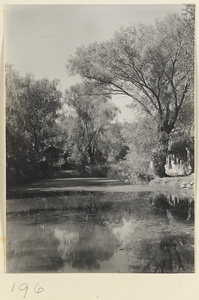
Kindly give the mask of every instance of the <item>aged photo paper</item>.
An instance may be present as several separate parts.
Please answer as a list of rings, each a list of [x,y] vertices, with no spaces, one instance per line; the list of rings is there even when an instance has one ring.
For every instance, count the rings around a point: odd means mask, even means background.
[[[198,41],[198,1],[189,1],[182,3],[178,1],[112,1],[106,2],[100,1],[26,2],[16,2],[3,1],[1,5],[1,47],[0,156],[1,213],[0,218],[0,286],[5,299],[124,299],[198,299],[198,194],[197,184],[198,138],[198,77],[197,53]]]

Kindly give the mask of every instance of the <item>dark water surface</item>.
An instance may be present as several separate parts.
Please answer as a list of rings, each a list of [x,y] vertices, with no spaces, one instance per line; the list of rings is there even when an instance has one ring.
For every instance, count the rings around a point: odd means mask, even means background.
[[[151,192],[87,192],[68,192],[69,195],[7,199],[7,272],[12,273],[41,272],[45,273],[54,272],[90,272],[155,273],[187,273],[194,272],[194,203],[192,198],[179,198],[172,195],[155,194]]]

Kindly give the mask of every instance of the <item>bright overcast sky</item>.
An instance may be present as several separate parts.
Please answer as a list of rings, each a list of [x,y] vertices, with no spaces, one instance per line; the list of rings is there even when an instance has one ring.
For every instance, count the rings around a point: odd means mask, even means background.
[[[162,18],[171,12],[180,12],[184,5],[176,5],[6,5],[6,62],[14,64],[16,70],[23,76],[27,73],[33,73],[36,79],[47,77],[51,79],[57,78],[61,80],[62,90],[69,87],[77,78],[68,77],[65,67],[69,56],[73,54],[76,48],[82,44],[86,45],[95,41],[103,41],[109,39],[115,31],[121,27],[132,23],[143,22],[151,23],[156,19]],[[115,101],[120,103],[120,107],[127,115],[129,112],[127,108],[126,111],[124,107],[127,102],[124,97]]]

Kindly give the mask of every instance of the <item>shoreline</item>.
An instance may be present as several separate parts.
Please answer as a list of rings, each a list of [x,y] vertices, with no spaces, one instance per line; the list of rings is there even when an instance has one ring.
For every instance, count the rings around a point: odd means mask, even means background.
[[[187,176],[170,177],[160,178],[156,178],[147,184],[143,185],[121,184],[121,182],[104,178],[70,178],[48,179],[43,180],[29,184],[10,187],[7,190],[7,199],[20,197],[27,198],[46,196],[56,196],[54,195],[65,196],[73,193],[88,192],[112,192],[112,193],[116,192],[133,193],[150,192],[156,194],[160,194],[175,195],[178,197],[189,197],[194,198],[194,174]]]

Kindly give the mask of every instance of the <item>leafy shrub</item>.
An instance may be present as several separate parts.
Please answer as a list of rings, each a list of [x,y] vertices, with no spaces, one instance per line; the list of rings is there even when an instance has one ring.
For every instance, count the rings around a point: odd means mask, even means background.
[[[109,165],[107,164],[102,164],[98,165],[91,165],[87,167],[86,166],[85,173],[83,175],[86,177],[107,177],[107,174],[109,169]]]
[[[111,165],[111,167],[110,167],[107,175],[109,178],[118,179],[126,183],[139,184],[143,184],[149,181],[153,178],[153,175],[151,171],[149,166],[150,164],[150,158],[146,159],[148,158],[141,156],[133,152],[129,152],[127,155],[125,160],[121,160],[117,163]]]

